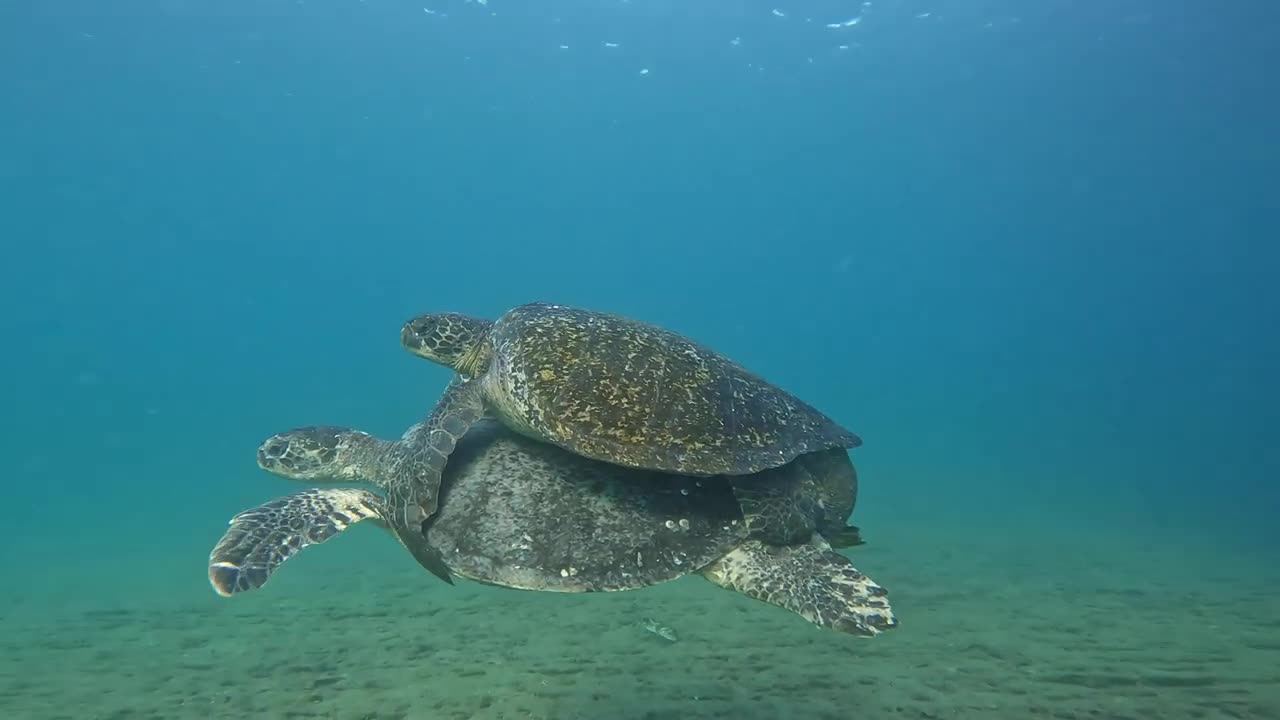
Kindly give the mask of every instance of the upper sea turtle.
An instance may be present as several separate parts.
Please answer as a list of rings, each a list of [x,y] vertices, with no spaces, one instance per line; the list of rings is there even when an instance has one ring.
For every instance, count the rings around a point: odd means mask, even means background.
[[[801,455],[831,449],[847,450],[861,445],[860,438],[805,402],[713,350],[669,329],[618,315],[546,303],[530,303],[513,308],[494,321],[451,312],[425,314],[412,319],[402,328],[401,343],[409,351],[455,370],[458,374],[426,419],[427,434],[415,450],[415,471],[396,474],[388,488],[391,511],[403,514],[405,525],[417,523],[434,512],[441,470],[457,442],[474,422],[486,414],[525,436],[559,446],[581,456],[622,466],[696,476],[751,474],[783,465]]]
[[[872,635],[898,625],[883,589],[830,547],[856,541],[856,529],[844,526],[853,502],[851,463],[843,450],[816,453],[755,475],[698,477],[627,468],[586,458],[522,436],[490,418],[473,424],[449,459],[443,475],[438,512],[422,524],[425,542],[452,571],[479,582],[520,589],[569,592],[614,591],[644,587],[697,572],[718,585],[789,610],[818,625],[853,634]],[[209,578],[216,592],[225,596],[262,587],[280,564],[308,545],[321,543],[356,522],[370,518],[386,526],[388,509],[384,496],[362,488],[316,488],[285,496],[236,515],[209,557]],[[277,475],[305,481],[368,483],[385,490],[399,471],[396,446],[411,442],[426,426],[422,422],[391,443],[349,428],[312,426],[272,436],[259,447],[259,465]]]

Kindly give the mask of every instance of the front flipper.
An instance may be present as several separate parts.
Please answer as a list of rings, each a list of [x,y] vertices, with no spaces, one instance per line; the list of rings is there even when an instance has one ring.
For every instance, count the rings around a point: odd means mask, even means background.
[[[441,552],[427,543],[425,533],[421,530],[406,530],[396,527],[390,528],[392,533],[410,553],[420,565],[426,569],[439,579],[453,586],[452,571],[445,563]]]
[[[404,438],[400,456],[386,474],[389,508],[402,527],[420,528],[423,522],[436,513],[444,468],[457,443],[486,412],[479,381],[473,381],[451,383],[418,431]]]
[[[815,535],[811,543],[795,546],[770,546],[751,539],[702,571],[703,575],[717,585],[793,612],[819,626],[854,635],[871,636],[899,625],[887,601],[885,590],[853,566],[847,558],[831,550],[826,542]]]
[[[211,584],[219,595],[226,596],[262,587],[281,564],[308,546],[322,543],[356,523],[366,519],[383,520],[383,499],[377,495],[363,489],[326,488],[307,490],[277,499],[238,514],[229,522],[229,527],[210,555],[208,572]]]

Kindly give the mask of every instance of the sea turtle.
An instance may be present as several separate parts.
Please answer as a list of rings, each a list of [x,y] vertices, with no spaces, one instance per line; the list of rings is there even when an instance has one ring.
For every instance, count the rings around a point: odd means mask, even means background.
[[[861,446],[861,439],[810,405],[713,350],[675,332],[623,316],[554,304],[532,303],[513,308],[494,321],[452,312],[432,313],[415,317],[402,327],[401,344],[410,352],[455,370],[455,379],[427,417],[427,432],[416,452],[416,470],[397,475],[388,489],[390,507],[411,526],[434,513],[441,472],[457,441],[477,419],[487,414],[525,436],[559,446],[584,457],[628,467],[699,476],[751,474],[786,464],[802,454],[834,449],[846,450]]]
[[[796,613],[819,626],[857,635],[873,635],[897,625],[884,590],[831,547],[856,542],[856,529],[844,526],[854,498],[852,465],[843,450],[807,455],[786,465],[749,476],[696,477],[633,469],[589,459],[521,435],[488,417],[471,426],[445,465],[438,512],[423,524],[425,542],[457,574],[482,583],[518,589],[569,592],[617,591],[646,587],[697,572],[718,585]],[[282,563],[309,545],[321,543],[358,521],[370,519],[387,526],[385,497],[366,489],[313,487],[237,514],[209,556],[209,579],[216,592],[224,596],[260,588]],[[367,483],[385,491],[397,471],[395,448],[424,430],[421,423],[397,441],[385,441],[354,429],[326,426],[301,428],[272,436],[259,447],[258,465],[275,474],[302,481]],[[830,543],[821,530],[833,531]]]

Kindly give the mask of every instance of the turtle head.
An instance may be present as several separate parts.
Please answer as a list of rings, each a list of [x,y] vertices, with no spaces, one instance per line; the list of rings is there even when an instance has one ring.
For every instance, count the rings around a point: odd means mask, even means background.
[[[276,434],[264,441],[259,447],[257,454],[258,466],[273,474],[298,481],[361,480],[363,475],[360,459],[367,454],[367,448],[379,442],[366,433],[348,428],[332,426],[307,426]]]
[[[489,320],[451,312],[422,314],[405,323],[401,333],[401,342],[405,349],[416,355],[453,369],[464,375],[473,376],[482,370],[487,365],[490,355],[487,335],[493,323]]]

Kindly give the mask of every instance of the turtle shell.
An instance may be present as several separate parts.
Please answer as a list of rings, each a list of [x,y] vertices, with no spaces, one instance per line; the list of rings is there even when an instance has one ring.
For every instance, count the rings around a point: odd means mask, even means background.
[[[810,405],[718,353],[679,334],[654,325],[615,315],[556,305],[537,303],[515,307],[496,321],[489,334],[493,354],[485,382],[495,413],[509,426],[586,457],[630,467],[701,476],[750,474],[783,465],[808,452],[859,447],[862,440]]]
[[[492,420],[482,420],[468,431],[449,458],[443,476],[438,512],[426,523],[427,540],[455,572],[476,581],[519,589],[572,592],[627,590],[672,580],[696,571],[733,550],[747,534],[742,512],[727,478],[699,478],[626,468],[578,456],[555,446],[527,438]]]

